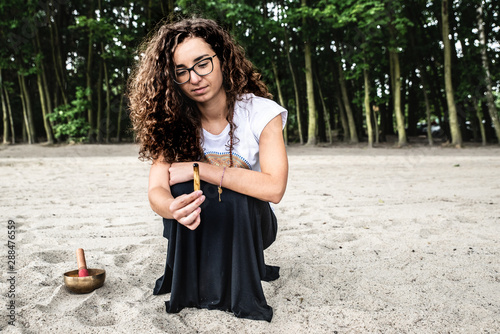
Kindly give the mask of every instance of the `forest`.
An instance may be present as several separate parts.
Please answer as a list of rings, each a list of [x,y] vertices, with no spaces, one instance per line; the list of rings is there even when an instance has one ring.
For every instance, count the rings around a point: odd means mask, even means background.
[[[289,118],[284,133],[286,142],[308,145],[351,144],[364,143],[370,147],[386,141],[400,148],[419,137],[427,145],[437,144],[460,148],[469,143],[484,145],[499,143],[500,74],[500,1],[367,0],[193,0],[138,0],[134,1],[100,0],[9,0],[0,2],[0,94],[3,119],[0,127],[4,144],[27,143],[115,143],[134,140],[127,109],[127,80],[140,54],[139,45],[160,24],[184,17],[197,16],[214,19],[228,30],[242,46],[268,86],[276,101],[289,110]]]

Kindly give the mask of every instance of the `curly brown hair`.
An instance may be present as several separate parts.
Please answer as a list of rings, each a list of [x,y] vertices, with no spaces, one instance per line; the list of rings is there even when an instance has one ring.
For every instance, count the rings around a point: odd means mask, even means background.
[[[173,81],[174,67],[173,54],[177,45],[190,37],[201,37],[212,47],[221,63],[221,68],[223,75],[223,85],[227,97],[228,121],[230,125],[230,139],[229,148],[231,154],[235,139],[234,135],[235,125],[233,121],[234,104],[240,95],[247,93],[252,93],[258,96],[270,98],[272,97],[252,63],[245,58],[245,52],[224,29],[211,19],[191,18],[163,25],[139,47],[140,58],[130,78],[128,95],[129,99],[130,115],[137,140],[140,144],[139,156],[140,160],[154,160],[161,159],[168,163],[186,161],[197,161],[203,159],[201,117],[200,112],[195,103],[184,95],[178,85]]]

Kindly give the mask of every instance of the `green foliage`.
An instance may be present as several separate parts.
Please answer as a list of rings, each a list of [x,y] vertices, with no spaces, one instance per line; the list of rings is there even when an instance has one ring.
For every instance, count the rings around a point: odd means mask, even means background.
[[[76,92],[76,100],[71,101],[70,105],[63,105],[55,108],[53,113],[48,114],[47,117],[53,124],[54,134],[55,138],[63,141],[72,142],[84,142],[88,140],[87,135],[90,129],[89,123],[85,120],[84,113],[87,109],[89,103],[86,97],[91,94],[90,90],[81,87],[77,87]]]
[[[242,46],[277,100],[278,95],[273,63],[290,115],[288,128],[291,141],[295,141],[299,126],[295,110],[305,111],[304,40],[311,44],[313,68],[333,119],[340,119],[336,98],[339,91],[338,63],[343,64],[349,99],[359,123],[363,102],[363,70],[368,70],[372,83],[371,101],[390,113],[391,109],[389,50],[397,50],[400,61],[404,103],[410,103],[407,98],[410,86],[417,90],[417,101],[408,111],[418,116],[424,112],[420,82],[421,73],[426,75],[431,108],[435,116],[443,121],[447,114],[444,92],[440,2],[412,0],[282,0],[233,0],[117,1],[112,0],[90,1],[16,1],[0,2],[0,65],[6,82],[13,83],[9,90],[16,126],[20,128],[23,110],[19,92],[18,75],[25,77],[37,126],[41,129],[41,107],[36,75],[46,73],[48,101],[61,101],[61,92],[79,92],[73,102],[58,108],[51,114],[56,134],[61,140],[85,140],[90,120],[92,128],[87,133],[95,133],[104,120],[103,111],[110,110],[111,129],[119,119],[124,121],[126,112],[119,114],[120,102],[126,88],[126,81],[137,58],[137,46],[159,22],[194,15],[214,19],[229,31]],[[480,104],[485,92],[484,73],[477,42],[477,2],[456,1],[450,3],[451,25],[454,40],[451,45],[461,45],[453,60],[453,84],[456,101],[464,106],[471,105],[471,98],[476,97]],[[497,19],[500,14],[498,2],[484,1],[484,20],[489,43],[488,52],[494,91],[499,91],[500,53],[497,46],[500,36]],[[80,86],[91,86],[93,94],[87,99]],[[296,75],[298,101],[295,100],[295,89],[290,66]],[[104,98],[108,86],[111,93],[109,110]],[[103,72],[103,60],[107,66],[107,83]],[[39,36],[40,48],[36,42],[35,36]],[[463,114],[470,121],[470,114]]]

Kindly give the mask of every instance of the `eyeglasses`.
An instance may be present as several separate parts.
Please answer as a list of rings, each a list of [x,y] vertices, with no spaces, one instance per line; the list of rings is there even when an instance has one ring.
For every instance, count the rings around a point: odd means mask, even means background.
[[[205,76],[209,74],[213,71],[213,58],[216,57],[216,53],[215,55],[203,59],[194,64],[192,67],[184,69],[179,69],[175,71],[175,75],[174,82],[180,85],[184,84],[190,80],[190,74],[192,70],[199,76]]]

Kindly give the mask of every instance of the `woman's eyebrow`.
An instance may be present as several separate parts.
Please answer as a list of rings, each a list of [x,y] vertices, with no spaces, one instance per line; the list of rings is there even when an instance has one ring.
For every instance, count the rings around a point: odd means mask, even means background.
[[[194,59],[194,63],[198,62],[199,61],[204,58],[209,56],[208,54],[204,54]],[[182,64],[175,64],[176,68],[184,67],[188,67],[186,65]]]

